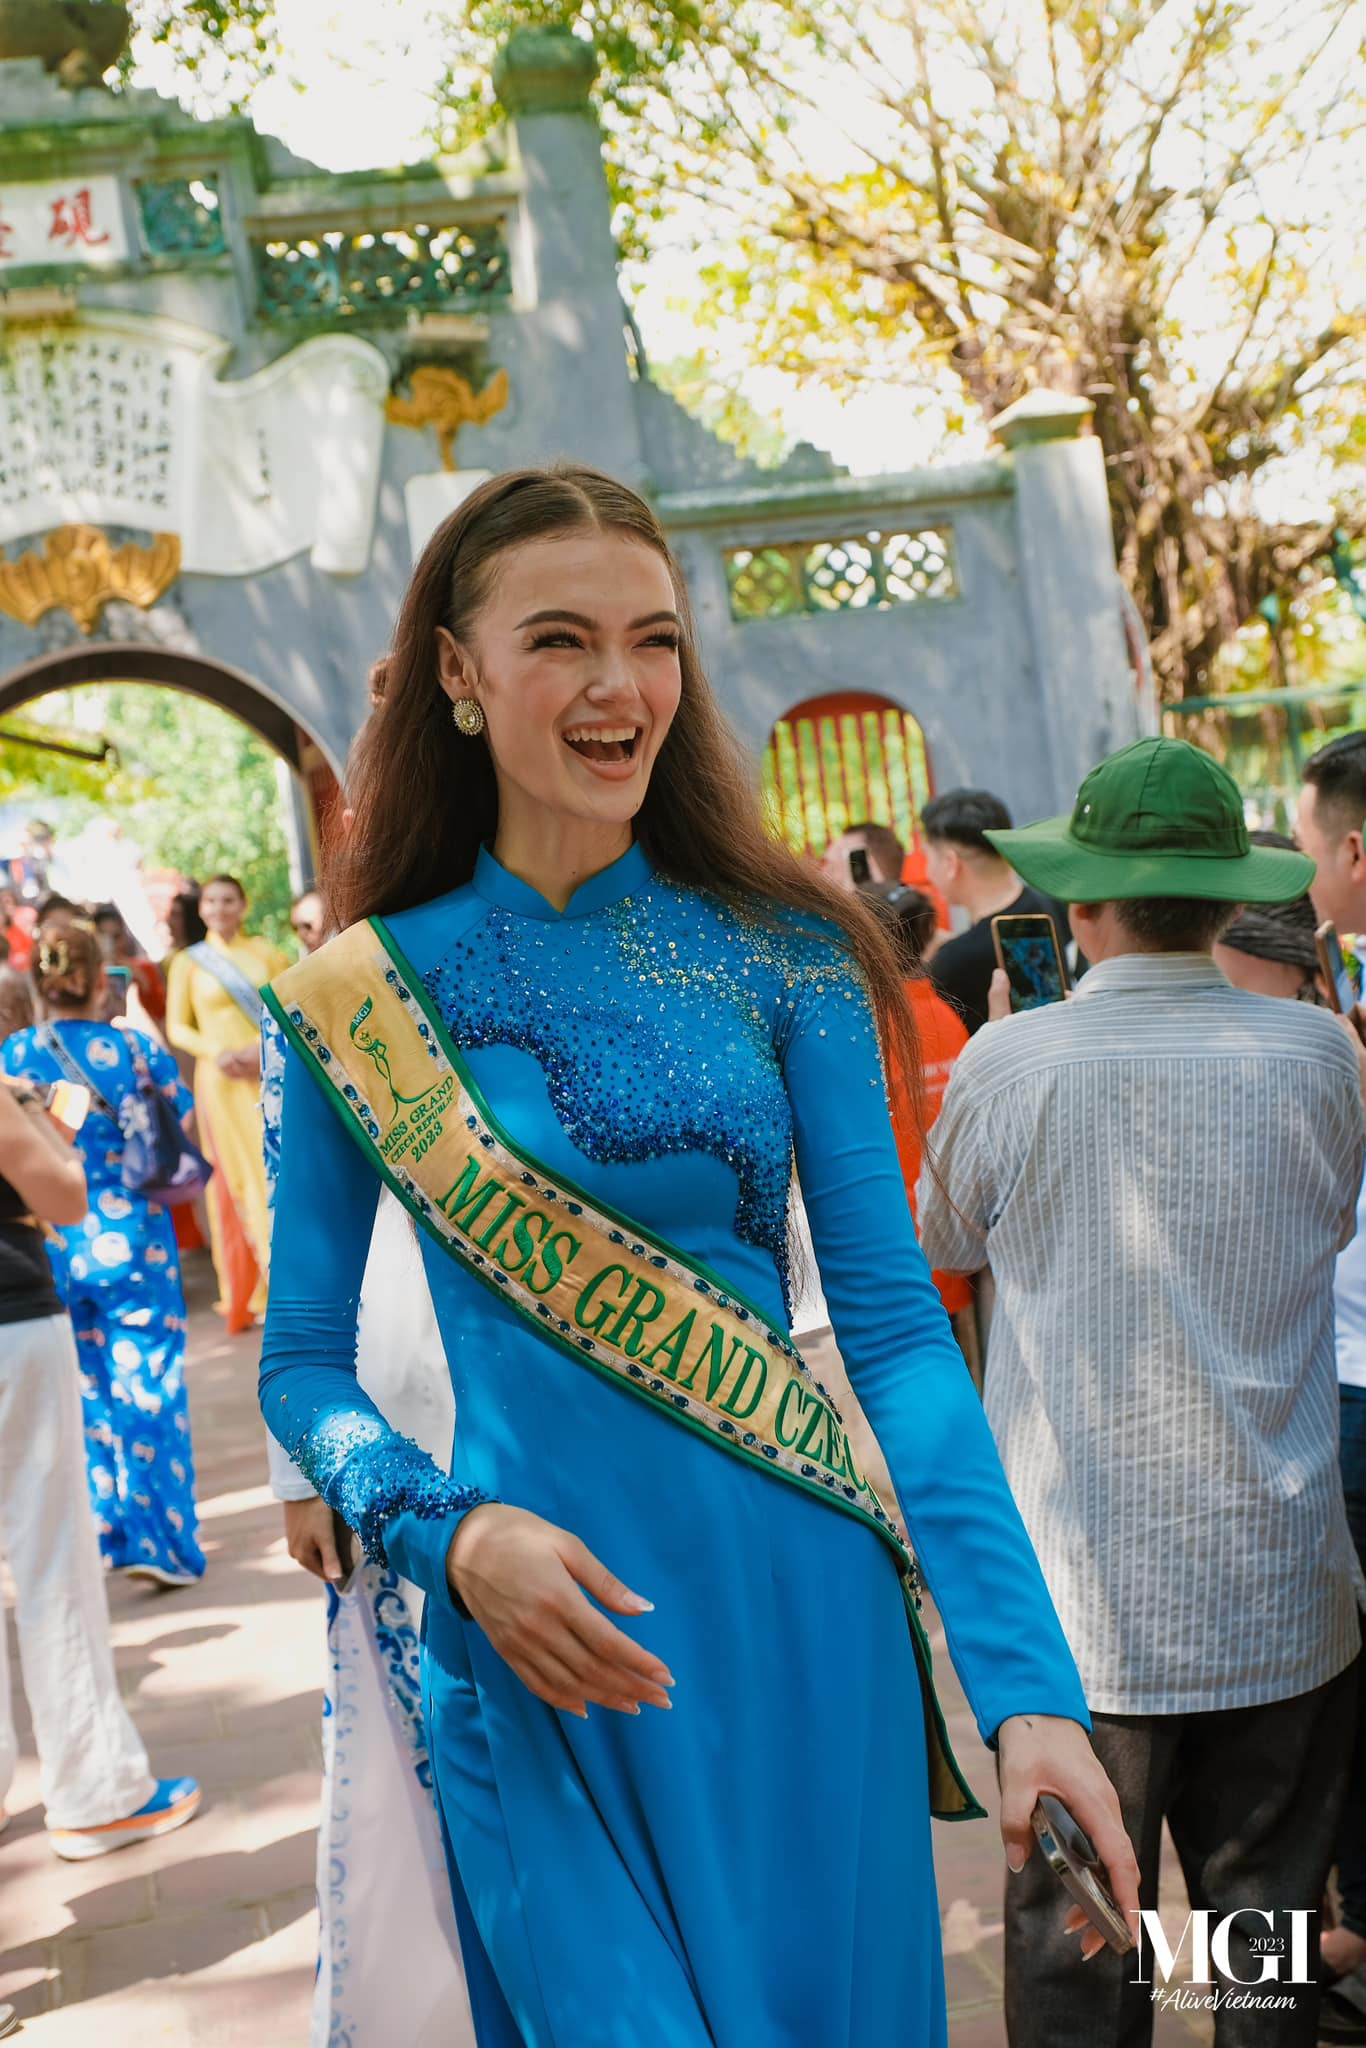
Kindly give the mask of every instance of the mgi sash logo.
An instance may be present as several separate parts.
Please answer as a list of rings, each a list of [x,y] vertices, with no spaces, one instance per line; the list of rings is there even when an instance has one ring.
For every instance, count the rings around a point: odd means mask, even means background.
[[[1297,2000],[1296,1986],[1310,1988],[1315,1982],[1310,1963],[1310,1924],[1313,1914],[1303,1909],[1276,1912],[1259,1908],[1239,1908],[1222,1916],[1209,1909],[1191,1910],[1174,1943],[1169,1943],[1158,1911],[1141,1909],[1135,1983],[1150,1984],[1153,2003],[1172,2010],[1294,2010]],[[1182,1984],[1171,1984],[1189,1935],[1190,1964]]]

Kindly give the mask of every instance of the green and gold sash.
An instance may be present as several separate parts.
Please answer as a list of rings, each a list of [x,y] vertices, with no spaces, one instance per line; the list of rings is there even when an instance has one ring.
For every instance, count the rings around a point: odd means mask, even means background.
[[[264,1001],[315,1076],[374,1169],[436,1243],[497,1295],[548,1343],[654,1405],[658,1411],[764,1474],[788,1483],[877,1531],[895,1558],[914,1642],[925,1714],[932,1812],[944,1819],[979,1817],[982,1813],[954,1759],[933,1685],[915,1561],[860,1468],[839,1416],[787,1336],[711,1270],[541,1165],[511,1140],[485,1102],[465,1062],[382,920],[353,926],[263,990]]]

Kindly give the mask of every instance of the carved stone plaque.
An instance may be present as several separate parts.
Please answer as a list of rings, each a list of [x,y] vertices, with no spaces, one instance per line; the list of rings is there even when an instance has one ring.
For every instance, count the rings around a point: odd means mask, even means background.
[[[249,575],[308,549],[317,567],[333,573],[356,574],[369,561],[388,376],[383,356],[360,337],[331,336],[306,342],[248,378],[222,381],[214,374],[230,352],[220,338],[162,319],[88,311],[78,323],[0,327],[0,545],[75,523],[138,528],[180,537],[184,570],[223,575]]]
[[[179,488],[177,464],[177,366],[173,352],[159,343],[97,328],[11,329],[0,341],[0,538],[16,537],[81,517],[158,529],[177,523]]]

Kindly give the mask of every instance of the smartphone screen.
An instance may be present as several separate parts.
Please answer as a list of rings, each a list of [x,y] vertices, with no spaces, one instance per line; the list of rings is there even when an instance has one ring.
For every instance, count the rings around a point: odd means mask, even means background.
[[[1067,987],[1066,973],[1054,921],[1046,914],[993,917],[992,932],[998,962],[1005,970],[1010,982],[1012,1011],[1019,1012],[1063,1000]]]
[[[851,879],[856,886],[862,886],[870,881],[870,868],[868,852],[864,849],[856,848],[849,853],[849,870]]]
[[[113,993],[121,1000],[127,1000],[131,976],[127,967],[105,967],[106,979]]]
[[[1338,933],[1332,921],[1321,924],[1315,935],[1320,964],[1332,1008],[1340,1014],[1351,1016],[1357,1001],[1357,995],[1351,972],[1347,967]]]

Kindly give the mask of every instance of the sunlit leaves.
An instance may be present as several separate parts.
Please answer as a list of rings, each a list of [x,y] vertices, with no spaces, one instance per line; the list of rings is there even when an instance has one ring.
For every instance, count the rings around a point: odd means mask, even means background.
[[[1362,434],[1365,284],[1354,226],[1362,144],[1361,0],[815,0],[430,0],[450,57],[438,137],[447,146],[471,140],[498,118],[488,79],[493,52],[514,26],[562,21],[594,39],[601,59],[597,98],[627,287],[658,248],[683,237],[700,253],[705,297],[697,321],[737,324],[751,358],[842,389],[872,378],[924,392],[938,417],[990,418],[1030,388],[1054,383],[1090,397],[1110,482],[1117,559],[1150,633],[1158,672],[1169,694],[1200,687],[1216,654],[1268,593],[1287,589],[1338,520],[1366,524]],[[227,52],[240,70],[270,54],[270,0],[133,0],[144,22],[182,51]],[[734,376],[716,376],[721,403]]]
[[[0,801],[21,797],[37,809],[57,807],[63,829],[74,832],[98,812],[114,815],[149,867],[167,866],[199,879],[220,870],[239,874],[253,905],[253,928],[274,939],[288,938],[289,874],[272,750],[239,721],[217,707],[182,693],[141,685],[92,685],[39,700],[7,725],[88,745],[96,733],[115,742],[120,759],[114,768],[90,766],[0,743]]]

